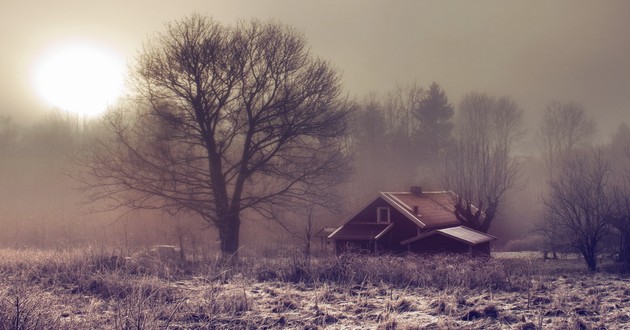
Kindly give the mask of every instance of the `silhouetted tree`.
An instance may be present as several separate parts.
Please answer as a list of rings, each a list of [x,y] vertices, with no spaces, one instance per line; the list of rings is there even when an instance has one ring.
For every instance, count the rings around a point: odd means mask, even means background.
[[[112,134],[111,138],[98,140],[84,160],[90,180],[85,181],[91,190],[93,199],[108,199],[116,205],[124,205],[136,208],[163,208],[171,212],[182,211],[194,212],[218,230],[223,258],[237,256],[242,212],[248,210],[269,217],[274,208],[289,207],[299,202],[307,204],[333,198],[328,189],[336,184],[347,170],[347,160],[340,143],[346,131],[350,107],[343,97],[338,74],[324,61],[313,57],[309,52],[304,37],[288,27],[277,23],[241,22],[229,28],[203,16],[194,15],[168,24],[166,29],[147,42],[137,57],[137,63],[133,68],[133,79],[139,100],[146,105],[135,113],[111,112],[107,119]]]
[[[418,105],[413,111],[413,115],[419,122],[419,131],[416,137],[418,140],[417,144],[421,149],[423,154],[433,159],[444,153],[449,145],[452,137],[454,108],[449,102],[446,94],[436,82],[433,82],[424,96],[423,96]]]
[[[515,157],[511,154],[516,143],[523,136],[522,123],[522,112],[514,101],[506,97],[496,98],[481,93],[470,93],[463,98],[458,109],[454,142],[447,156],[444,183],[445,187],[454,192],[453,201],[457,218],[466,226],[486,233],[490,227],[505,193],[519,183],[520,164]]]
[[[583,148],[591,144],[596,128],[595,121],[587,115],[583,106],[574,102],[563,103],[556,101],[551,101],[544,110],[536,137],[536,142],[545,164],[548,182],[555,180],[561,165],[576,149]],[[545,258],[548,251],[552,252],[554,258],[557,258],[557,251],[565,242],[553,219],[548,219],[543,215],[536,225],[536,231],[542,234],[545,241]]]
[[[544,201],[547,219],[552,222],[555,228],[561,233],[560,237],[568,240],[570,244],[582,254],[589,269],[595,271],[597,264],[597,256],[602,240],[608,235],[608,218],[612,212],[609,191],[609,180],[611,176],[611,169],[601,150],[594,149],[575,153],[564,160],[556,179],[550,181],[550,190],[547,197]]]

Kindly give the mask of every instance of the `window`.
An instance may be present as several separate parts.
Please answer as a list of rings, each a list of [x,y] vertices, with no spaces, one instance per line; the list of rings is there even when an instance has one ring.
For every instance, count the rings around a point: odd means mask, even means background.
[[[390,221],[390,208],[388,207],[378,207],[377,210],[377,223],[389,223]]]

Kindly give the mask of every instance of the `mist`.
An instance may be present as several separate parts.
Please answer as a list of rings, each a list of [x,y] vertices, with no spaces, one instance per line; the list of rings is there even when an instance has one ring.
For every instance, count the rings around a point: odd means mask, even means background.
[[[68,38],[93,39],[112,46],[131,63],[147,35],[163,27],[164,23],[193,12],[206,13],[226,24],[253,17],[285,23],[304,34],[313,54],[330,62],[342,75],[342,82],[349,99],[359,103],[370,97],[382,102],[399,87],[414,84],[425,89],[434,81],[441,84],[456,112],[462,96],[471,91],[511,97],[524,112],[527,134],[515,152],[523,157],[525,185],[510,194],[491,232],[500,238],[498,248],[529,233],[539,205],[545,179],[534,139],[543,109],[552,100],[579,102],[597,122],[597,142],[607,145],[621,122],[629,122],[630,46],[626,41],[630,23],[630,3],[618,1],[605,2],[571,1],[509,3],[492,1],[472,3],[434,1],[387,4],[375,1],[333,1],[301,4],[285,1],[270,1],[263,4],[243,2],[211,2],[202,4],[194,1],[156,7],[152,2],[138,1],[132,4],[116,1],[105,4],[86,4],[73,1],[31,2],[5,1],[0,6],[2,28],[0,38],[7,47],[0,57],[0,68],[5,74],[0,79],[0,114],[11,117],[15,134],[0,158],[1,221],[4,226],[0,243],[6,246],[51,246],[91,244],[138,244],[177,243],[177,216],[148,211],[132,213],[122,210],[105,213],[92,213],[74,179],[71,154],[81,142],[84,127],[56,112],[33,93],[30,78],[32,63],[43,47]],[[350,212],[380,191],[406,191],[410,185],[422,185],[429,189],[441,189],[438,169],[422,164],[422,159],[406,157],[410,150],[393,150],[394,159],[377,153],[359,153],[353,163],[354,173],[339,189],[345,197],[345,209],[338,214],[322,216],[317,226],[336,226]],[[215,244],[216,234],[196,218],[182,220],[191,234],[187,240]],[[263,230],[273,237],[291,244],[297,244],[294,238],[273,224],[252,221],[244,231]],[[150,5],[151,15],[143,14]]]

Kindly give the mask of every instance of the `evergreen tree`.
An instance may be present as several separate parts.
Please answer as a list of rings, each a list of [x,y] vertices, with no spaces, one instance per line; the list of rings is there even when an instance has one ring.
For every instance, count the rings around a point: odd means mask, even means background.
[[[443,153],[450,142],[453,128],[452,118],[454,114],[454,108],[449,102],[445,92],[441,88],[438,83],[434,82],[430,86],[429,90],[421,100],[418,106],[413,112],[414,116],[420,123],[420,129],[417,137],[418,141],[418,145],[422,146],[424,153],[432,159],[434,159]]]

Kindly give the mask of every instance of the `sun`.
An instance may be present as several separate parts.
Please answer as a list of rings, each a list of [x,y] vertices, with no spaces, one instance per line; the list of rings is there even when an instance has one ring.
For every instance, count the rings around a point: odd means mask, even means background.
[[[59,45],[44,52],[35,65],[33,71],[33,80],[34,86],[39,95],[50,105],[71,112],[90,117],[98,116],[122,94],[125,68],[124,62],[119,55],[111,50],[98,45],[84,42],[75,42]]]

